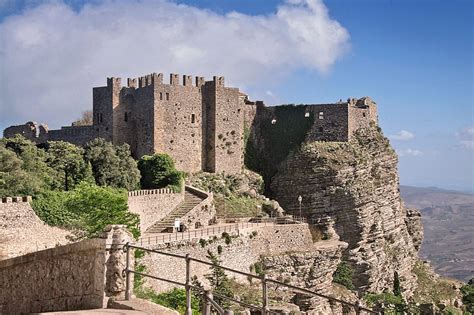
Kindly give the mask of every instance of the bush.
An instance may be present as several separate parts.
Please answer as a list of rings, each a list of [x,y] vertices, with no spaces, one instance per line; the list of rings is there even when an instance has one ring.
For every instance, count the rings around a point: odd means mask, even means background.
[[[472,313],[470,314],[474,314],[474,283],[471,282],[472,280],[470,282],[471,284],[464,285],[461,289],[463,305],[464,304],[466,308],[466,311]]]
[[[350,266],[347,262],[340,262],[336,270],[333,275],[333,282],[336,283],[340,284],[344,286],[348,289],[350,290],[354,290],[355,288],[352,282],[353,272],[352,268]]]
[[[200,239],[199,242],[200,246],[203,248],[207,245],[207,241],[204,239]]]
[[[232,238],[227,232],[224,232],[223,231],[222,236],[225,240],[225,244],[228,245],[232,243]]]
[[[180,191],[184,175],[181,171],[176,170],[173,159],[168,154],[154,154],[153,156],[145,155],[139,160],[138,165],[141,175],[141,179],[140,181],[142,189],[155,189],[167,187],[171,187],[175,191]]]
[[[220,244],[219,246],[218,244],[217,251],[219,255],[222,254],[223,250],[223,248]]]
[[[75,228],[83,231],[85,237],[93,237],[102,232],[105,227],[110,224],[117,224],[126,225],[135,237],[139,237],[139,219],[138,215],[128,211],[127,198],[126,191],[109,187],[100,187],[92,184],[84,183],[80,183],[74,190],[67,192],[49,192],[40,196],[34,201],[32,205],[35,211],[42,220],[51,225],[69,228]]]

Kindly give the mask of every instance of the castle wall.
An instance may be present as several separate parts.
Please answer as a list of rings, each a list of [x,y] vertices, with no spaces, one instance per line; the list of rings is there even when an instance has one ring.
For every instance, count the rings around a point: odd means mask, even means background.
[[[133,148],[134,155],[137,159],[144,155],[151,155],[154,153],[155,137],[154,139],[155,118],[154,105],[155,103],[153,85],[148,85],[135,90],[135,110],[132,114],[132,119],[134,120],[136,133],[132,135],[136,143],[136,147]]]
[[[191,84],[189,75],[184,77],[186,80],[180,84],[178,75],[171,74],[170,84],[161,84],[155,85],[155,139],[154,152],[164,152],[172,156],[175,161],[177,168],[187,172],[196,172],[202,170],[202,129],[203,124],[202,103],[202,98],[200,88]]]
[[[378,123],[377,105],[368,97],[364,97],[356,101],[352,100],[349,104],[348,109],[348,128],[349,140],[354,132],[358,129],[362,127],[366,127],[372,122]]]
[[[312,112],[314,116],[314,123],[307,135],[307,141],[348,141],[348,105],[344,102],[339,104],[329,104],[305,105],[307,114],[308,113]]]
[[[228,88],[224,87],[224,77],[214,77],[214,83],[215,87],[216,99],[214,104],[215,108],[215,121],[214,125],[215,129],[215,135],[211,135],[214,139],[215,143],[214,147],[215,161],[215,165],[214,169],[229,174],[241,173],[243,162],[243,112],[244,100],[237,88]]]
[[[143,190],[128,192],[128,207],[130,212],[138,214],[140,217],[140,228],[143,233],[145,231],[156,222],[162,219],[184,201],[184,189],[179,193],[173,193],[170,189],[166,189]]]
[[[100,137],[101,137],[108,141],[113,141],[113,123],[112,119],[113,115],[112,102],[112,90],[108,86],[104,87],[93,87],[93,126],[100,128],[101,132]]]
[[[48,141],[66,141],[72,143],[76,145],[83,146],[88,142],[96,138],[105,136],[106,132],[105,127],[101,126],[71,126],[63,127],[57,130],[50,130],[48,133]]]

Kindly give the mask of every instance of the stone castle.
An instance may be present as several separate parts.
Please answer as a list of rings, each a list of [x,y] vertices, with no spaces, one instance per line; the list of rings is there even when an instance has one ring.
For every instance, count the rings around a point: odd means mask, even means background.
[[[22,125],[8,127],[4,132],[4,138],[20,134],[38,143],[63,140],[82,146],[94,138],[103,138],[118,145],[125,143],[130,145],[132,155],[138,158],[146,154],[166,153],[173,157],[178,168],[187,172],[224,172],[230,174],[239,173],[243,166],[244,138],[244,130],[251,127],[260,116],[272,115],[273,107],[267,107],[260,101],[252,102],[239,89],[225,86],[223,77],[214,76],[212,81],[207,81],[202,77],[183,76],[181,83],[179,74],[171,74],[169,84],[163,83],[163,74],[154,73],[135,79],[128,79],[127,86],[122,86],[120,78],[107,78],[107,86],[93,88],[93,124],[85,126],[69,126],[56,130],[48,130],[47,126],[31,122]],[[308,140],[337,141],[348,141],[355,130],[377,120],[376,104],[369,98],[363,98],[358,100],[350,99],[332,104],[300,105],[305,107],[305,117],[314,121]],[[272,119],[272,124],[279,123]]]

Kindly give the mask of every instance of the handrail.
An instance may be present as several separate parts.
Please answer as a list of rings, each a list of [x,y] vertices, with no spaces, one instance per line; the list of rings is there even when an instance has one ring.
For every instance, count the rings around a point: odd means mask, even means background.
[[[203,299],[211,303],[220,314],[231,314],[231,311],[225,311],[210,298],[205,296],[206,291],[201,288],[191,285],[190,282],[191,277],[190,270],[190,264],[192,261],[210,266],[214,266],[230,272],[253,278],[260,279],[262,283],[262,306],[252,305],[233,298],[213,293],[216,296],[249,308],[261,310],[263,315],[271,313],[268,307],[268,284],[271,283],[280,286],[286,287],[293,291],[298,291],[310,295],[323,298],[330,301],[337,302],[354,309],[357,315],[362,311],[374,314],[379,314],[379,313],[360,305],[359,302],[353,303],[345,301],[341,299],[295,286],[275,280],[267,278],[265,274],[261,276],[214,264],[210,262],[190,257],[188,253],[185,256],[151,249],[127,243],[123,248],[127,253],[127,262],[124,271],[126,278],[126,284],[130,283],[130,274],[136,274],[157,280],[166,282],[185,287],[186,291],[186,304],[187,302],[186,314],[191,315],[191,290],[199,291],[203,292]],[[152,253],[183,259],[186,261],[186,283],[184,283],[143,273],[130,269],[130,257],[129,250],[133,248]],[[126,286],[126,299],[130,298],[130,285]]]

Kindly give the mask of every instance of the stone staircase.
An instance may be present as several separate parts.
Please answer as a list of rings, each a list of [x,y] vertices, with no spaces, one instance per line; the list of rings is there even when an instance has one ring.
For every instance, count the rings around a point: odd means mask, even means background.
[[[177,208],[172,211],[165,217],[161,220],[157,222],[147,229],[145,233],[160,233],[170,231],[168,230],[174,226],[175,219],[180,219],[190,211],[197,205],[202,202],[204,198],[198,196],[186,190],[185,192],[184,201]]]

